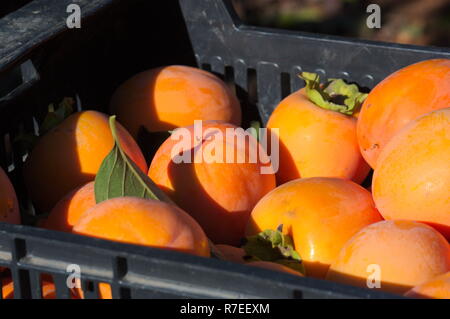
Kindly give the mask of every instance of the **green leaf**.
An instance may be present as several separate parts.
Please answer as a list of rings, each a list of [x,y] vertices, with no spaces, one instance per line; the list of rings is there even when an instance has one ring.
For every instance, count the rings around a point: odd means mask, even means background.
[[[96,203],[99,203],[114,198],[127,196],[151,199],[162,201],[177,206],[147,175],[143,173],[140,169],[126,154],[121,147],[117,132],[116,120],[116,116],[111,116],[109,121],[111,131],[115,144],[112,150],[103,161],[99,170],[96,176],[94,188]],[[208,239],[210,249],[212,257],[225,260],[225,258],[212,242]]]
[[[110,127],[115,143],[114,147],[104,160],[101,165],[96,177],[94,185],[96,202],[99,203],[112,198],[128,196],[151,199],[158,200],[173,204],[172,200],[163,192],[159,189],[155,183],[143,172],[139,168],[125,153],[121,147],[117,134],[116,119],[114,115],[110,119]]]
[[[292,239],[289,236],[282,233],[282,225],[280,225],[277,230],[266,230],[254,236],[250,236],[245,239],[245,243],[242,247],[248,255],[244,258],[248,261],[266,261],[278,263],[305,274],[305,269],[301,258],[298,252],[295,251]]]
[[[320,77],[314,73],[303,72],[299,75],[306,83],[305,89],[307,97],[317,106],[325,109],[342,113],[350,116],[361,107],[362,104],[367,97],[367,94],[360,92],[358,86],[354,84],[347,84],[343,79],[329,79],[325,85],[320,85]]]

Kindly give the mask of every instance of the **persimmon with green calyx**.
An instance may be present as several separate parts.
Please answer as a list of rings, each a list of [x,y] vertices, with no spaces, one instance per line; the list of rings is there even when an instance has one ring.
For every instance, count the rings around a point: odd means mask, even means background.
[[[4,170],[0,166],[0,221],[3,222],[15,224],[21,224],[21,219],[19,206],[15,190]]]
[[[282,225],[280,225],[277,230],[266,230],[256,235],[243,238],[242,243],[242,247],[237,247],[229,245],[219,244],[215,246],[222,254],[224,260],[242,264],[255,263],[261,263],[262,267],[266,263],[278,265],[282,267],[290,269],[298,274],[305,274],[305,270],[299,253],[294,250],[292,240],[289,236],[282,233]]]
[[[37,142],[25,164],[24,171],[25,182],[32,201],[41,212],[49,212],[58,201],[70,191],[93,180],[97,173],[103,160],[113,147],[114,141],[109,125],[108,118],[105,114],[94,111],[83,111],[71,115],[40,138]],[[131,136],[121,125],[117,125],[119,137],[124,151],[142,171],[147,171],[147,165],[144,157],[139,147]]]
[[[351,236],[364,227],[382,219],[375,206],[370,193],[359,185],[348,180],[326,177],[316,177],[299,179],[281,185],[262,198],[254,208],[249,219],[246,230],[246,236],[254,236],[266,230],[276,230],[279,225],[283,225],[282,233],[292,239],[293,249],[300,254],[308,276],[324,278],[330,265],[338,255],[340,249]]]
[[[378,84],[369,94],[362,107],[358,118],[357,131],[358,142],[363,156],[370,166],[375,169],[378,165],[378,159],[382,151],[393,137],[404,127],[413,120],[422,115],[435,110],[450,107],[450,59],[433,59],[423,61],[410,65],[391,74]]]
[[[353,115],[361,106],[368,94],[360,92],[358,86],[354,84],[348,84],[341,79],[329,79],[327,85],[321,85],[319,75],[312,73],[304,72],[299,75],[306,83],[305,91],[308,98],[316,105],[324,109],[339,112],[348,115]]]
[[[367,95],[360,92],[355,84],[347,84],[343,80],[332,79],[322,86],[318,75],[304,72],[299,76],[306,81],[306,87],[290,95],[280,102],[270,117],[267,126],[271,134],[275,134],[279,142],[279,157],[280,167],[277,173],[277,183],[281,184],[302,177],[335,177],[347,179],[360,183],[365,179],[371,169],[361,156],[357,141],[356,132],[356,119],[353,115],[359,108]]]

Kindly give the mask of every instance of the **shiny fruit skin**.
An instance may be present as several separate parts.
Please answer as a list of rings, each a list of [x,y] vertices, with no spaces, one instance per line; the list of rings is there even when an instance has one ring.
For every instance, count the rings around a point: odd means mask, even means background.
[[[325,276],[329,266],[334,261],[343,245],[357,232],[366,226],[381,220],[381,217],[375,208],[373,201],[369,192],[355,183],[344,179],[317,177],[315,178],[299,179],[283,184],[262,198],[253,210],[246,230],[247,236],[255,235],[267,229],[276,230],[279,225],[283,225],[283,232],[292,238],[295,250],[299,253],[304,262],[306,270],[306,275],[321,278]]]
[[[437,229],[450,240],[450,108],[447,108],[431,112],[413,121],[401,130],[386,146],[379,158],[378,166],[374,173],[372,187],[374,200],[378,209],[385,219],[402,219],[418,221],[430,224]]]
[[[195,120],[214,120],[228,122],[237,125],[241,125],[241,110],[239,101],[223,81],[211,73],[192,67],[175,65],[153,69],[138,74],[127,81],[117,89],[112,98],[111,105],[111,114],[117,114],[119,120],[136,139],[141,126],[145,127],[147,131],[151,132],[172,130],[176,128],[192,125]]]
[[[93,180],[104,159],[113,148],[114,144],[107,115],[94,111],[84,111],[73,114],[52,130],[39,139],[24,167],[25,182],[33,202],[39,210],[46,212],[50,211],[62,197],[72,190]],[[123,127],[117,124],[118,134],[121,145],[125,152],[137,165],[142,171],[146,172],[147,165],[144,157],[135,141]]]
[[[409,291],[405,295],[406,297],[415,298],[421,298],[444,299],[450,299],[450,271],[444,274],[432,279],[425,283],[415,287]]]
[[[41,225],[44,228],[57,231],[67,232],[71,232],[73,227],[87,210],[96,205],[94,187],[94,181],[76,189],[68,194],[62,199],[57,204],[52,210],[49,215]]]
[[[304,88],[286,97],[276,108],[270,117],[267,126],[270,131],[278,137],[280,150],[280,168],[277,173],[277,181],[279,185],[298,178],[323,177],[337,177],[352,180],[360,184],[370,171],[370,167],[366,164],[361,155],[357,141],[356,132],[356,118],[338,112],[327,110],[317,106],[307,98]],[[274,130],[278,128],[278,133]]]
[[[150,166],[149,177],[183,209],[196,219],[211,240],[217,244],[239,245],[240,241],[244,235],[245,227],[252,209],[262,197],[275,187],[275,176],[272,171],[268,174],[262,174],[262,168],[271,168],[270,163],[264,165],[261,157],[267,157],[266,153],[253,137],[246,139],[245,143],[235,143],[226,137],[226,129],[236,130],[234,125],[216,122],[203,122],[202,131],[208,138],[194,142],[195,132],[194,126],[183,128],[193,139],[181,146],[183,151],[192,150],[192,156],[191,163],[174,163],[174,157],[171,153],[179,142],[175,139],[170,138],[165,141],[157,152]],[[224,153],[219,153],[219,161],[207,161],[208,155],[207,150],[216,147],[220,148]],[[249,159],[249,148],[257,146],[258,154],[253,164]],[[238,160],[226,161],[226,155],[234,151],[235,159],[240,158],[243,163],[239,163]],[[201,160],[203,155],[205,160]]]
[[[338,282],[367,288],[367,281],[373,279],[369,276],[378,274],[380,281],[380,289],[384,291],[403,294],[408,290],[450,270],[450,245],[441,234],[428,225],[412,221],[397,220],[393,221],[383,221],[368,226],[357,233],[346,243],[331,266],[326,278]],[[373,268],[375,264],[377,269]]]
[[[120,242],[154,247],[173,250],[205,257],[210,255],[208,240],[200,226],[187,214],[176,206],[159,201],[132,197],[119,197],[102,202],[88,210],[73,227],[73,232],[77,234],[111,240]]]
[[[395,72],[383,80],[370,92],[361,109],[358,119],[357,130],[358,141],[363,156],[373,169],[377,168],[379,156],[388,143],[403,127],[416,118],[431,111],[449,107],[450,103],[450,59],[432,59],[413,64]]]

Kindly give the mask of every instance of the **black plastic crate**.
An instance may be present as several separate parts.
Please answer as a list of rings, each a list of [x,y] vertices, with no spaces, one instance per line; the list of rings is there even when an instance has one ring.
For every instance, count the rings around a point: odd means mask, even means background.
[[[48,104],[60,101],[62,97],[78,95],[84,107],[105,111],[114,89],[133,74],[155,66],[174,64],[198,65],[219,75],[235,88],[248,119],[259,115],[264,122],[281,98],[303,86],[297,75],[300,71],[314,71],[329,77],[342,77],[370,88],[391,72],[419,60],[441,57],[450,58],[450,51],[446,49],[387,44],[294,32],[266,29],[243,25],[234,13],[230,0],[187,0],[158,2],[139,0],[78,0],[83,16],[81,29],[68,30],[66,24],[68,0],[35,0],[0,20],[0,165],[9,173],[18,194],[25,224],[33,223],[35,213],[27,198],[21,175],[25,154],[11,142],[22,131],[32,131],[45,114]],[[97,298],[97,283],[110,283],[115,298],[377,298],[395,297],[391,295],[310,278],[302,278],[213,259],[208,259],[162,250],[123,244],[24,226],[0,224],[0,265],[10,269],[13,277],[16,298],[40,298],[40,274],[50,274],[55,281],[58,298],[70,298],[66,282],[68,265],[76,264],[81,267],[83,281],[87,298]]]
[[[0,18],[12,12],[13,12],[26,4],[32,1],[33,0],[3,0],[0,4]]]

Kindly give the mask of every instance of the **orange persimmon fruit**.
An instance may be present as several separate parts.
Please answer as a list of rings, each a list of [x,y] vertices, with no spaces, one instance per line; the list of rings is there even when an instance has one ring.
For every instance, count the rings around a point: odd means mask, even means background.
[[[72,115],[39,139],[24,167],[24,175],[26,184],[32,200],[39,210],[46,212],[50,211],[61,198],[74,189],[93,180],[102,162],[114,146],[114,141],[106,115],[95,111],[83,111]],[[121,146],[125,152],[144,173],[148,169],[145,159],[138,146],[131,136],[119,123],[117,126],[119,139]]]
[[[217,244],[238,245],[244,236],[245,226],[255,204],[267,193],[275,187],[275,176],[269,159],[265,151],[253,136],[247,135],[244,130],[228,124],[211,121],[202,123],[201,128],[197,129],[195,125],[177,130],[162,144],[154,157],[149,170],[149,177],[178,205],[196,219],[211,240]],[[183,139],[181,134],[186,135]]]
[[[275,230],[282,224],[282,232],[291,237],[295,249],[303,260],[306,271],[306,275],[321,278],[325,276],[330,265],[336,258],[341,248],[353,235],[366,226],[382,219],[375,207],[371,195],[366,189],[351,181],[342,179],[325,177],[310,178],[298,179],[284,184],[269,193],[259,201],[253,210],[246,231],[247,235],[255,235],[265,230]]]
[[[298,178],[323,177],[337,177],[352,180],[357,183],[363,182],[370,170],[361,155],[357,141],[356,132],[357,117],[344,113],[328,108],[329,101],[323,102],[323,107],[318,106],[309,96],[307,87],[293,93],[281,101],[270,117],[266,127],[277,137],[279,145],[279,157],[280,167],[277,173],[277,181],[279,185]],[[307,86],[314,84],[307,81]]]
[[[423,61],[410,65],[395,72],[379,83],[369,94],[362,107],[358,118],[357,131],[358,142],[363,156],[373,169],[378,168],[378,158],[387,144],[403,127],[416,118],[431,111],[449,107],[450,103],[450,59],[433,59]]]
[[[184,211],[173,205],[154,200],[131,197],[119,197],[104,201],[96,205],[83,214],[73,228],[73,232],[77,234],[105,239],[120,242],[166,249],[174,250],[195,255],[209,257],[210,255],[208,240],[200,226]]]
[[[407,292],[405,296],[413,298],[420,298],[443,299],[450,299],[450,272],[438,276],[434,278],[427,282],[417,286]]]
[[[380,284],[379,289],[390,292],[402,294],[413,287],[424,283],[443,273],[450,271],[450,245],[442,235],[431,227],[425,224],[412,221],[397,220],[393,221],[383,221],[367,226],[356,234],[345,244],[332,264],[326,278],[338,282],[367,288],[368,281],[377,280]]]
[[[373,196],[376,206],[385,219],[399,219],[412,220],[426,223],[436,228],[448,239],[450,239],[450,108],[445,108],[428,113],[412,121],[392,138],[381,153],[373,177],[372,188]]]
[[[59,201],[50,213],[46,219],[42,222],[40,226],[47,229],[65,232],[71,232],[73,227],[84,213],[89,209],[96,205],[94,189],[94,182],[89,182],[87,184],[72,191]]]
[[[237,125],[241,125],[241,110],[239,101],[223,81],[211,73],[193,67],[173,65],[154,69],[137,74],[119,87],[113,95],[111,103],[111,113],[117,115],[118,119],[136,139],[140,128],[144,127],[148,132],[167,131],[194,124],[194,120],[214,120],[228,122]]]

